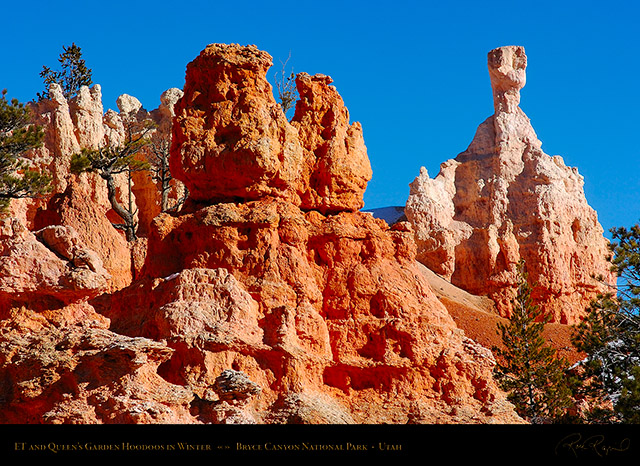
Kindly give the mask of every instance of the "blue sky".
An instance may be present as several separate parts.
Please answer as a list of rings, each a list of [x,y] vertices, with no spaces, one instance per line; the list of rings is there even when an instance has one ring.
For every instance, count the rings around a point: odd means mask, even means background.
[[[104,107],[116,109],[115,98],[124,93],[135,95],[149,111],[159,105],[159,95],[169,87],[183,87],[185,67],[210,42],[254,44],[275,58],[269,78],[291,52],[290,64],[296,72],[329,74],[349,109],[353,121],[361,121],[374,175],[365,195],[366,208],[405,204],[410,184],[424,165],[434,177],[441,163],[466,149],[478,125],[494,112],[486,63],[487,51],[502,45],[524,45],[528,57],[527,84],[522,93],[521,108],[527,113],[548,155],[560,155],[584,176],[587,200],[597,211],[603,227],[628,226],[640,221],[640,151],[637,139],[640,126],[638,77],[640,70],[639,7],[636,1],[446,1],[339,1],[305,2],[284,0],[260,2],[178,1],[117,1],[76,1],[56,3],[46,1],[12,2],[3,6],[4,19],[0,34],[4,49],[0,65],[1,87],[22,101],[32,100],[43,87],[39,73],[43,65],[55,67],[63,45],[79,44],[96,82],[102,85]]]

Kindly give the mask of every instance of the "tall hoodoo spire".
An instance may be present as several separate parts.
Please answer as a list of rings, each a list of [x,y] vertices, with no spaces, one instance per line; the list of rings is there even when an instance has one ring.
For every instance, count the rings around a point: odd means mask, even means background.
[[[418,260],[456,285],[472,293],[492,297],[502,315],[509,317],[518,261],[524,259],[532,282],[536,282],[535,299],[558,323],[577,323],[592,300],[603,288],[592,276],[601,276],[613,283],[607,260],[607,243],[595,212],[587,202],[584,191],[584,180],[576,168],[566,166],[562,158],[545,154],[531,122],[519,106],[520,92],[526,82],[527,57],[522,46],[504,46],[488,52],[488,65],[496,112],[481,124],[468,148],[454,159],[444,162],[438,175],[432,180],[424,169],[412,184],[405,212],[415,231]]]
[[[526,71],[527,59],[523,46],[505,46],[494,49],[488,53],[488,67],[493,91],[494,107],[496,115],[501,112],[514,113],[519,105],[520,99],[520,91],[526,83]]]

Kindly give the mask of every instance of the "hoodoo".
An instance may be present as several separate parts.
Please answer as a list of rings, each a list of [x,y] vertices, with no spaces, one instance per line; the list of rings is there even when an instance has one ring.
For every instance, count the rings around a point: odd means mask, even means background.
[[[99,87],[83,90],[70,104],[53,88],[52,99],[35,108],[47,135],[45,146],[32,158],[35,164],[56,169],[51,198],[15,206],[18,218],[0,224],[0,246],[5,274],[0,281],[0,382],[3,400],[0,423],[523,423],[492,377],[495,361],[491,352],[466,336],[438,299],[417,264],[414,234],[408,222],[390,225],[360,210],[371,169],[360,124],[350,122],[348,111],[329,76],[298,74],[296,82],[300,97],[292,120],[288,122],[265,77],[272,57],[253,46],[211,44],[187,67],[184,92],[175,89],[164,94],[160,109],[147,113],[138,100],[126,94],[117,100],[120,112],[108,111],[102,116]],[[70,157],[80,149],[124,142],[128,122],[145,122],[150,119],[156,124],[156,137],[172,137],[170,164],[174,177],[186,186],[189,197],[179,210],[159,212],[161,198],[150,179],[132,178],[132,197],[128,197],[129,180],[123,178],[118,194],[138,208],[139,236],[133,244],[111,225],[118,221],[104,194],[104,180],[92,173],[70,174]]]
[[[347,110],[328,76],[299,74],[296,81],[300,98],[290,124],[273,98],[265,76],[272,57],[252,46],[211,44],[187,67],[184,96],[177,102],[171,165],[192,196],[180,214],[157,216],[152,224],[143,276],[135,285],[115,294],[104,312],[120,334],[165,340],[176,352],[160,371],[173,384],[190,386],[199,399],[198,420],[205,422],[232,422],[232,418],[262,422],[521,422],[491,378],[492,353],[464,336],[417,269],[413,235],[407,223],[392,227],[359,210],[366,183],[371,175],[360,124],[349,122]],[[236,402],[230,407],[211,388],[221,373],[229,370],[240,371],[260,388],[259,394]],[[224,418],[225,409],[236,414]]]
[[[419,261],[457,286],[475,294],[486,295],[494,300],[502,316],[510,316],[510,301],[514,294],[516,263],[524,259],[529,277],[535,285],[533,297],[557,322],[572,324],[578,321],[593,298],[604,289],[597,277],[614,284],[607,260],[607,243],[595,212],[588,204],[583,190],[584,180],[575,168],[567,167],[562,158],[545,154],[529,119],[519,107],[520,91],[525,86],[527,59],[523,46],[505,46],[488,52],[488,65],[493,93],[495,113],[481,124],[467,150],[442,164],[440,173],[432,179],[424,168],[411,184],[405,212],[415,231]]]

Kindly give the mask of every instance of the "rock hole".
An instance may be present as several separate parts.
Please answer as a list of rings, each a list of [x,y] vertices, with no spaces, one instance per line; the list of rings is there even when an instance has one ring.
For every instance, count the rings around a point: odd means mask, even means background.
[[[571,226],[574,241],[579,242],[580,237],[581,227],[580,220],[576,218],[573,222]]]

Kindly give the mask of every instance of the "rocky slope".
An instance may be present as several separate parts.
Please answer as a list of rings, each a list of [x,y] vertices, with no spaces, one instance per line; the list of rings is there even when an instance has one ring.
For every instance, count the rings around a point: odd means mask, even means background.
[[[522,47],[509,46],[496,49],[488,53],[488,66],[493,91],[495,113],[481,124],[467,150],[441,165],[440,173],[432,179],[424,167],[411,186],[405,212],[415,231],[419,261],[452,283],[474,294],[488,296],[496,302],[499,314],[510,316],[510,301],[514,294],[515,267],[519,260],[524,260],[530,280],[535,284],[533,298],[559,323],[572,324],[578,322],[589,302],[604,288],[594,277],[602,276],[607,283],[615,283],[607,261],[607,243],[595,212],[588,204],[583,191],[584,180],[575,168],[567,167],[560,156],[549,156],[542,151],[541,144],[527,117],[519,107],[520,90],[525,84],[527,58]]]
[[[486,296],[473,295],[455,286],[420,263],[419,269],[440,301],[446,308],[458,327],[463,330],[468,337],[487,348],[504,347],[500,334],[496,331],[498,323],[507,324],[507,318],[500,316],[496,308],[496,303]],[[575,349],[571,341],[573,330],[571,326],[555,322],[545,324],[542,337],[557,351],[559,356],[564,358],[572,364],[584,359],[585,355]]]
[[[300,97],[292,122],[287,122],[265,77],[272,57],[252,46],[212,44],[188,65],[184,93],[174,106],[171,168],[191,196],[180,212],[157,213],[157,198],[136,192],[143,238],[132,246],[110,225],[113,215],[105,201],[98,176],[68,175],[68,159],[79,148],[116,142],[126,114],[138,120],[172,114],[170,108],[147,114],[131,97],[119,100],[120,114],[98,111],[99,88],[83,89],[74,104],[68,104],[52,89],[53,100],[42,103],[40,115],[47,128],[47,144],[32,160],[57,171],[53,196],[44,202],[14,205],[14,218],[2,227],[4,269],[25,279],[2,281],[0,308],[0,422],[101,423],[456,423],[522,423],[492,378],[493,354],[460,331],[416,264],[414,236],[409,223],[388,224],[358,210],[371,172],[359,123],[350,123],[347,110],[328,76],[300,74],[296,80]],[[28,276],[35,256],[45,258],[43,272]],[[28,294],[35,289],[42,290],[43,300]]]

